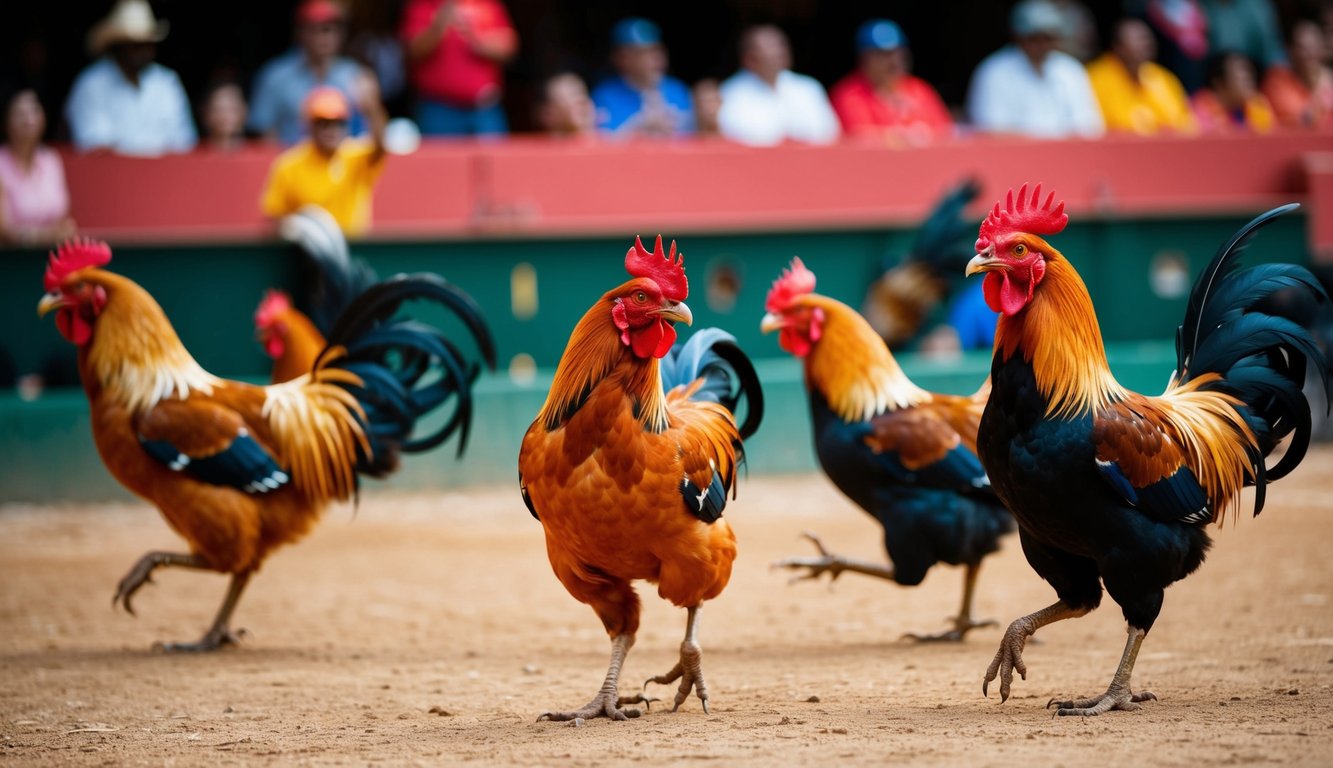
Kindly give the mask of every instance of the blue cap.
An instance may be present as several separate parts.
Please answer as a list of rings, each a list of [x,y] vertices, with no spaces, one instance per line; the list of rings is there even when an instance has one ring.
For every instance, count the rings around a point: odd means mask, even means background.
[[[614,46],[646,46],[659,44],[661,40],[660,30],[657,24],[647,19],[639,17],[632,17],[621,20],[612,28],[612,42]]]
[[[898,25],[892,21],[884,19],[872,19],[862,24],[859,28],[856,35],[856,43],[857,51],[875,50],[888,51],[907,46],[907,40],[904,33]]]

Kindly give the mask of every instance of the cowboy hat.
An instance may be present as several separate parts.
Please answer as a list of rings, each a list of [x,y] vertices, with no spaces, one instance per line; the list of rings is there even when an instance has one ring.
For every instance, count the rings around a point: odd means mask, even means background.
[[[88,38],[88,47],[91,54],[98,55],[114,44],[128,42],[161,42],[167,35],[168,23],[155,18],[152,9],[147,0],[119,0],[108,15],[91,29]]]

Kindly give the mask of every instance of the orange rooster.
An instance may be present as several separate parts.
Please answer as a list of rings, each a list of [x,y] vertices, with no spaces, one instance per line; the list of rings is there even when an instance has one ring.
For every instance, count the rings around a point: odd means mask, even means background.
[[[1302,390],[1308,364],[1328,389],[1328,364],[1309,333],[1293,321],[1265,312],[1264,303],[1277,291],[1328,299],[1309,270],[1290,264],[1266,264],[1238,271],[1238,256],[1260,227],[1296,206],[1278,208],[1251,221],[1226,243],[1197,279],[1177,334],[1177,366],[1164,393],[1153,398],[1124,389],[1111,374],[1090,295],[1075,269],[1044,237],[1062,232],[1069,218],[1051,193],[1043,202],[1039,184],[1031,193],[1026,185],[996,206],[982,224],[967,274],[984,273],[985,300],[1001,315],[992,364],[992,390],[977,433],[978,453],[997,493],[1014,514],[1027,562],[1056,590],[1056,603],[1012,622],[984,678],[983,693],[998,674],[1002,701],[1009,696],[1014,671],[1027,675],[1022,655],[1027,638],[1051,622],[1085,615],[1100,604],[1103,586],[1127,619],[1128,635],[1122,658],[1105,694],[1050,702],[1059,715],[1094,716],[1113,710],[1136,710],[1154,694],[1131,689],[1131,676],[1140,647],[1162,609],[1165,588],[1198,569],[1211,542],[1204,528],[1238,506],[1243,486],[1256,487],[1255,514],[1263,507],[1265,485],[1289,473],[1304,457],[1311,435],[1311,410]],[[1283,457],[1270,469],[1264,459],[1290,435]]]
[[[390,317],[409,299],[433,300],[463,315],[475,311],[471,300],[431,275],[400,276],[373,287],[351,305],[331,331],[330,342],[306,375],[284,384],[260,387],[219,378],[206,372],[185,349],[157,302],[135,282],[105,270],[112,253],[104,243],[83,240],[67,243],[50,257],[39,314],[55,311],[58,331],[78,348],[78,367],[90,405],[94,441],[107,468],[126,488],[157,506],[171,527],[187,541],[190,553],[148,552],[119,583],[114,599],[133,614],[131,600],[158,567],[177,566],[232,574],[227,595],[210,629],[199,642],[163,644],[166,650],[207,651],[237,642],[229,621],[245,586],[273,549],[304,536],[330,502],[354,497],[359,473],[383,477],[396,467],[399,454],[433,447],[461,428],[464,441],[471,412],[470,385],[475,372],[464,366],[453,347],[435,329]],[[450,420],[426,436],[412,434],[415,420],[452,399],[457,402]],[[488,363],[494,360],[489,333],[476,338]]]
[[[621,720],[641,714],[626,704],[649,702],[643,695],[618,696],[618,677],[639,625],[640,603],[631,581],[644,580],[657,584],[659,596],[689,610],[679,661],[668,673],[648,680],[662,685],[680,680],[674,703],[677,709],[694,690],[707,713],[709,696],[702,672],[701,649],[696,637],[699,607],[726,587],[737,550],[732,530],[721,516],[741,458],[741,441],[755,431],[762,416],[762,395],[754,369],[731,337],[715,329],[702,330],[676,349],[674,322],[692,323],[683,259],[672,242],[670,254],[663,254],[661,237],[650,254],[637,239],[625,258],[632,279],[604,294],[577,323],[558,367],[548,398],[523,440],[519,458],[520,486],[527,507],[545,528],[548,555],[556,576],[575,598],[593,607],[611,639],[612,655],[605,682],[591,702],[576,711],[544,713],[539,719],[570,720],[603,716]],[[748,401],[746,422],[738,428],[734,415],[742,393]]]

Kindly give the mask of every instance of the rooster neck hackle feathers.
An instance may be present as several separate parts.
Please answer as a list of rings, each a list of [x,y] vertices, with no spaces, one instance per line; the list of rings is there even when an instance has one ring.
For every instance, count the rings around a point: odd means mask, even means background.
[[[883,341],[865,319],[842,302],[816,294],[809,294],[797,300],[801,304],[822,309],[825,314],[822,336],[805,358],[805,367],[810,384],[820,392],[838,416],[846,422],[866,421],[881,413],[927,402],[931,399],[930,393],[917,387],[905,374]]]

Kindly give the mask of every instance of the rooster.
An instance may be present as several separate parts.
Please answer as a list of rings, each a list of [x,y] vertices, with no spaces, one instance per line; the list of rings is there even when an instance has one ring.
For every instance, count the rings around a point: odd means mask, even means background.
[[[475,311],[471,300],[432,275],[400,276],[375,286],[353,302],[331,330],[329,343],[307,374],[284,384],[261,387],[223,379],[206,372],[185,349],[158,303],[135,282],[104,269],[112,255],[105,243],[81,239],[64,245],[50,257],[39,314],[55,311],[57,329],[78,348],[78,368],[90,405],[94,441],[110,473],[129,490],[157,506],[171,527],[189,543],[189,553],[149,551],[119,583],[113,600],[133,615],[132,598],[157,568],[169,566],[218,571],[232,575],[226,597],[210,629],[199,642],[162,644],[167,651],[209,651],[237,642],[229,621],[244,588],[271,551],[304,535],[329,503],[355,496],[359,474],[381,477],[395,470],[399,455],[434,447],[458,430],[465,442],[471,413],[470,387],[476,367],[466,367],[453,346],[432,328],[391,317],[407,299],[430,299],[464,316]],[[441,427],[420,436],[413,431],[416,420],[454,399],[454,411]],[[484,329],[475,341],[493,367],[493,345],[479,318],[470,327]]]
[[[593,607],[612,641],[612,656],[604,684],[591,702],[576,711],[544,713],[539,719],[574,720],[603,716],[620,721],[641,713],[626,705],[652,701],[641,694],[619,697],[619,675],[640,623],[640,602],[631,582],[642,579],[656,584],[661,597],[687,609],[687,625],[678,663],[667,673],[647,681],[665,685],[679,680],[675,709],[694,691],[707,713],[709,696],[702,670],[697,631],[700,605],[726,588],[737,551],[733,532],[722,515],[742,457],[742,440],[754,433],[763,415],[762,393],[753,366],[731,337],[716,329],[704,329],[676,349],[674,322],[692,323],[682,256],[677,256],[675,243],[664,255],[660,235],[651,254],[637,238],[624,263],[633,278],[604,294],[577,323],[556,372],[547,400],[523,439],[519,459],[520,489],[529,510],[544,528],[548,555],[556,576],[574,598]],[[734,414],[743,396],[748,417],[738,428]]]
[[[913,245],[901,262],[887,269],[869,286],[862,305],[862,312],[876,333],[893,349],[898,349],[916,338],[932,309],[947,298],[955,275],[964,267],[971,255],[971,230],[975,222],[963,216],[964,210],[979,192],[978,182],[968,179],[948,190],[918,229]]]
[[[985,389],[971,397],[934,394],[913,385],[866,319],[840,301],[814,293],[816,276],[797,257],[769,291],[761,331],[779,331],[779,345],[803,361],[817,456],[823,469],[836,486],[882,525],[891,567],[830,554],[815,535],[806,533],[819,550],[819,557],[786,559],[775,566],[808,570],[802,578],[815,578],[827,572],[835,580],[844,570],[886,579],[905,586],[917,586],[936,562],[965,565],[962,605],[951,630],[937,635],[909,635],[921,640],[962,640],[970,629],[995,624],[972,619],[974,588],[982,558],[998,549],[998,537],[1013,530],[1013,520],[992,492],[975,450],[976,429],[985,401]]]
[[[1162,606],[1165,587],[1195,571],[1211,542],[1204,527],[1239,509],[1242,486],[1256,486],[1255,515],[1263,508],[1265,485],[1289,473],[1304,456],[1310,439],[1311,413],[1301,388],[1309,365],[1328,388],[1327,363],[1308,332],[1289,320],[1262,311],[1257,307],[1276,291],[1293,290],[1325,301],[1327,297],[1307,269],[1276,263],[1238,270],[1239,255],[1260,228],[1296,205],[1271,210],[1244,226],[1218,252],[1194,285],[1177,338],[1177,367],[1163,395],[1151,398],[1125,389],[1111,375],[1089,292],[1070,263],[1044,237],[1062,232],[1068,220],[1061,204],[1024,185],[1015,197],[1013,192],[984,219],[967,274],[983,273],[986,302],[1001,315],[992,366],[992,390],[979,427],[978,452],[998,494],[1016,517],[1027,562],[1056,590],[1058,602],[1011,623],[985,676],[983,694],[998,674],[1002,701],[1009,696],[1014,669],[1026,678],[1022,653],[1028,636],[1051,622],[1085,615],[1100,604],[1103,584],[1128,621],[1128,636],[1122,659],[1104,695],[1047,702],[1061,715],[1097,715],[1113,710],[1136,710],[1154,694],[1130,688],[1135,659]],[[1277,465],[1267,468],[1265,458],[1289,435],[1291,439]]]

